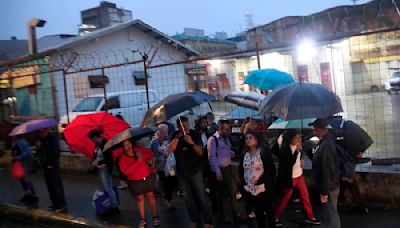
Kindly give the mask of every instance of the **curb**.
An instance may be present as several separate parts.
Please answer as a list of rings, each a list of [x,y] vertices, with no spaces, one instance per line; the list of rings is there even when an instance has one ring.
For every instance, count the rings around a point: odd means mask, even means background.
[[[41,224],[45,226],[70,227],[103,227],[102,225],[89,223],[86,219],[80,218],[75,218],[71,215],[60,213],[55,213],[49,212],[39,209],[35,209],[19,206],[8,204],[0,203],[0,217],[5,217],[10,219],[24,222],[31,223]]]

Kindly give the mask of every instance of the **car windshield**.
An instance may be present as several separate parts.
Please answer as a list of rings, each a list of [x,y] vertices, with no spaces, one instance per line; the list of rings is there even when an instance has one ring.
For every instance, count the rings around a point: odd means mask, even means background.
[[[244,119],[248,117],[251,117],[256,119],[260,119],[260,117],[259,113],[255,110],[254,110],[247,108],[239,106],[232,110],[226,117],[226,119]]]
[[[397,72],[393,72],[392,77],[392,78],[396,78],[400,77],[400,71],[395,71]]]
[[[103,98],[101,97],[89,97],[84,99],[79,103],[78,103],[73,111],[76,112],[87,112],[96,111],[96,110]]]

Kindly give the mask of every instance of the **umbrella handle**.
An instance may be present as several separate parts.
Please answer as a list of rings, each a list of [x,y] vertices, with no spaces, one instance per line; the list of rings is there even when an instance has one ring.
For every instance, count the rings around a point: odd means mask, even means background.
[[[180,125],[182,129],[184,136],[186,136],[186,131],[185,133],[184,127],[182,122],[181,117],[178,117]]]

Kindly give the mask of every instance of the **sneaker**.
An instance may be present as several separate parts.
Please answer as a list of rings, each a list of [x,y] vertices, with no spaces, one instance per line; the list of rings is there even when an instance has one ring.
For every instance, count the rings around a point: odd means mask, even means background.
[[[183,197],[184,197],[184,192],[182,190],[178,190],[177,193],[178,196]]]
[[[154,216],[153,219],[153,223],[154,227],[159,227],[160,225],[160,221],[158,216]]]
[[[253,212],[252,212],[248,214],[248,217],[251,219],[255,219],[256,217],[255,213]]]
[[[176,210],[176,208],[174,204],[173,205],[172,201],[169,201],[167,200],[165,201],[168,209],[172,211]]]
[[[60,213],[65,211],[65,207],[63,206],[59,206],[61,207],[56,207],[54,208],[54,212]]]
[[[283,226],[282,222],[278,219],[276,219],[275,222],[275,226],[278,227],[282,227]]]
[[[147,223],[145,219],[141,219],[138,225],[138,228],[145,228],[147,225]]]
[[[121,190],[129,188],[127,187],[129,186],[125,183],[122,183],[116,187]]]
[[[53,205],[49,205],[51,206],[48,206],[47,210],[49,211],[53,211],[54,210],[54,206]]]
[[[321,223],[318,219],[314,218],[313,219],[309,220],[311,219],[306,219],[305,222],[309,224],[316,225],[320,225]]]

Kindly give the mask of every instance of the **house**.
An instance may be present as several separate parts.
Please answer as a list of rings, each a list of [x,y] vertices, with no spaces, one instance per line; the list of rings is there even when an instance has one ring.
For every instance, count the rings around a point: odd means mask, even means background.
[[[145,90],[144,79],[144,72],[143,55],[148,56],[146,63],[149,68],[147,71],[149,76],[148,83],[149,89],[155,91],[160,99],[168,95],[186,91],[186,81],[183,63],[159,68],[150,68],[157,65],[188,60],[191,56],[196,56],[197,52],[183,44],[170,38],[161,32],[140,20],[134,20],[118,24],[94,31],[84,36],[69,35],[45,37],[46,42],[38,42],[38,56],[43,56],[40,60],[36,60],[29,65],[37,65],[40,61],[40,67],[46,67],[55,71],[49,73],[36,75],[34,80],[36,87],[29,89],[32,84],[22,85],[18,88],[14,88],[14,92],[17,96],[17,114],[32,115],[43,115],[61,117],[74,108],[77,103],[87,96],[106,93],[129,90]],[[46,82],[46,88],[39,91],[35,90],[42,82]],[[107,79],[104,87],[102,81],[103,72]],[[30,79],[25,80],[31,81],[34,76],[30,75]],[[41,72],[34,68],[32,72]],[[18,75],[18,72],[10,72],[14,75]]]

